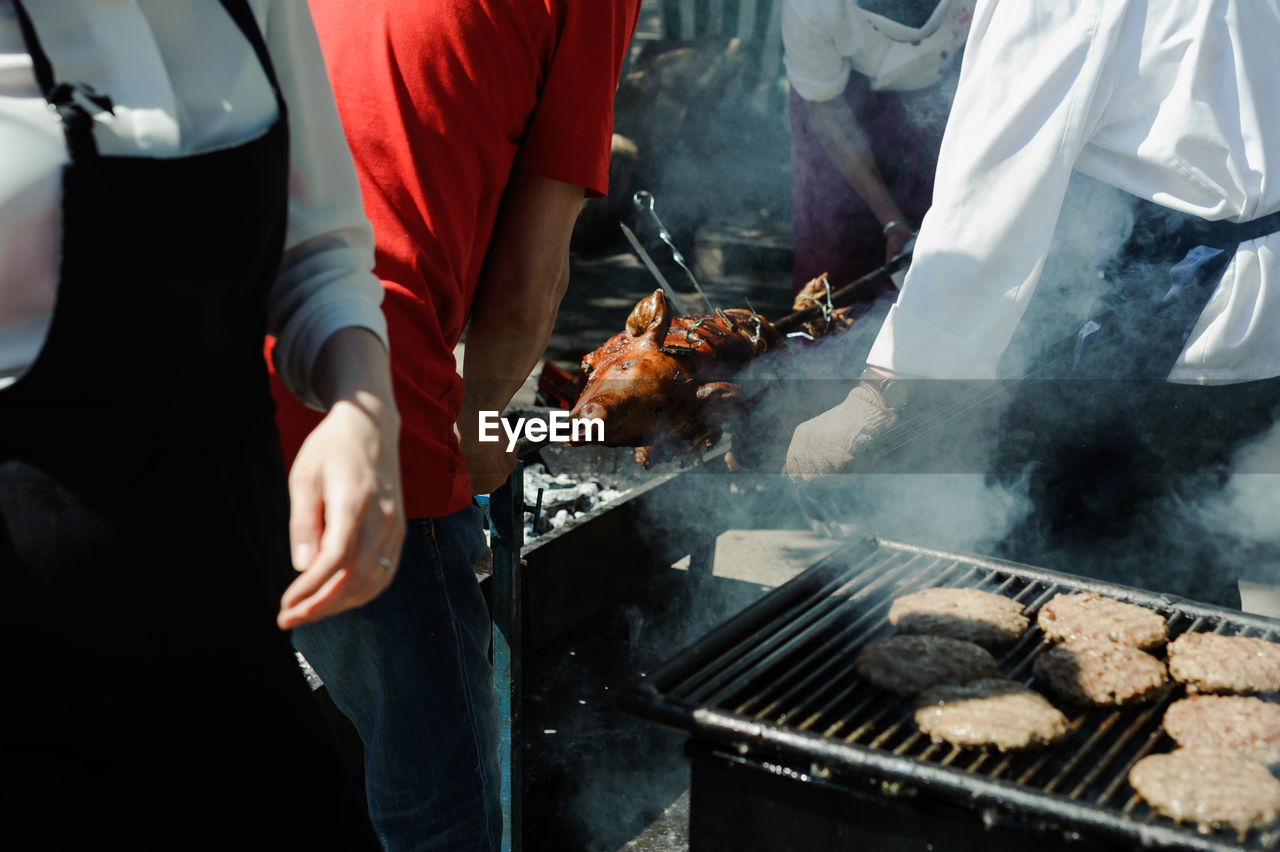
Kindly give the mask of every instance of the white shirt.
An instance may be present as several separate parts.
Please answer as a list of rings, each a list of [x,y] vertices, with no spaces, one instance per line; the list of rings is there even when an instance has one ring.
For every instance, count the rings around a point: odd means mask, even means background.
[[[979,0],[939,161],[932,207],[923,222],[906,282],[869,355],[869,364],[920,376],[965,379],[991,378],[1032,296],[1049,249],[1072,168],[1141,198],[1211,220],[1248,221],[1280,208],[1280,0]],[[1177,382],[1240,381],[1280,376],[1280,234],[1242,244],[1209,300],[1168,378]]]
[[[938,83],[963,51],[975,0],[942,0],[920,39],[902,40],[889,32],[882,19],[859,8],[857,0],[784,0],[782,11],[782,31],[785,53],[784,60],[790,85],[805,100],[815,102],[829,101],[844,92],[852,71],[866,76],[872,90],[916,90]]]
[[[115,116],[104,112],[95,116],[95,139],[102,154],[173,157],[247,141],[270,125],[279,112],[270,85],[247,39],[217,1],[176,3],[171,0],[34,0],[25,4],[58,79],[85,82],[113,99]],[[369,328],[386,341],[381,285],[373,275],[373,236],[361,206],[358,186],[306,4],[300,0],[248,0],[268,45],[290,113],[292,165],[286,248],[281,270],[269,296],[269,326],[278,339],[274,360],[285,386],[314,405],[309,373],[322,344],[337,329],[352,326]],[[11,1],[0,0],[0,388],[34,360],[45,337],[55,296],[60,242],[61,167],[69,160],[61,125],[39,94]],[[174,198],[174,209],[180,215],[182,199]]]

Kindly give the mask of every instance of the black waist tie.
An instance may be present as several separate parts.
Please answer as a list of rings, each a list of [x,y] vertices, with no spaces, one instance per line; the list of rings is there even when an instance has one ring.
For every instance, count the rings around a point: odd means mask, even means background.
[[[235,147],[168,159],[98,156],[88,110],[111,102],[85,86],[59,82],[21,2],[15,4],[42,91],[64,122],[71,161],[63,173],[62,238],[57,299],[45,345],[27,372],[0,393],[0,582],[4,587],[0,666],[8,721],[0,729],[0,847],[61,849],[298,847],[341,843],[344,807],[330,744],[284,635],[273,624],[279,596],[290,574],[287,534],[288,502],[262,353],[268,291],[277,274],[285,233],[290,152],[284,102],[246,0],[223,1],[253,46],[277,95],[280,117],[266,133]]]
[[[1226,268],[1242,243],[1280,231],[1280,211],[1249,222],[1210,221],[1139,200],[1134,229],[1123,251],[1105,273],[1112,285],[1097,314],[1080,328],[1072,355],[1072,374],[1083,378],[1160,379],[1167,377]]]

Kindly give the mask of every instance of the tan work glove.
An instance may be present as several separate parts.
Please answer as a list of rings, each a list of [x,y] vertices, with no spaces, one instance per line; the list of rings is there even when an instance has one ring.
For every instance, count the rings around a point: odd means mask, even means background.
[[[783,471],[798,480],[807,481],[826,475],[853,472],[864,458],[875,441],[898,421],[900,412],[886,401],[876,383],[864,380],[852,389],[844,401],[835,407],[799,425],[793,434]]]
[[[893,380],[888,374],[869,368],[858,385],[853,388],[841,404],[799,425],[793,434],[783,472],[791,477],[799,507],[815,524],[815,529],[837,535],[840,524],[846,521],[849,512],[839,474],[853,473],[869,461],[877,443],[899,420],[901,407],[905,404],[904,385]],[[887,399],[881,388],[892,398],[897,407]]]

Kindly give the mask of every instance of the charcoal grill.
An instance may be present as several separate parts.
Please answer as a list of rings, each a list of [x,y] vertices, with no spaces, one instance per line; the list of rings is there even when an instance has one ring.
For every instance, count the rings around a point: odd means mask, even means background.
[[[1059,704],[1072,723],[1069,738],[1053,748],[1021,754],[1002,754],[935,743],[915,729],[909,703],[858,679],[851,664],[863,644],[892,633],[886,617],[892,598],[930,586],[975,587],[1009,596],[1024,604],[1033,624],[1019,640],[996,653],[1002,671],[1017,681],[1032,684],[1032,660],[1044,641],[1033,615],[1058,592],[1094,591],[1156,610],[1168,619],[1170,638],[1192,630],[1279,639],[1277,622],[1167,596],[1003,561],[868,538],[837,551],[693,645],[632,688],[620,701],[627,713],[693,734],[689,751],[694,757],[691,845],[699,849],[698,837],[718,836],[699,814],[700,764],[712,760],[719,783],[758,777],[757,790],[775,788],[774,799],[830,799],[833,792],[863,801],[869,795],[892,805],[899,821],[943,813],[948,829],[966,823],[988,837],[993,827],[1007,826],[1021,839],[1008,848],[1046,848],[1079,840],[1094,846],[1209,850],[1276,849],[1280,828],[1258,829],[1239,838],[1233,829],[1204,834],[1155,814],[1128,786],[1127,772],[1140,757],[1175,747],[1160,727],[1165,707],[1183,693],[1173,689],[1157,702],[1132,708],[1086,710]],[[862,814],[862,805],[837,797],[826,813]],[[975,844],[944,839],[935,849],[969,848]],[[719,792],[720,802],[745,802],[750,796]],[[805,848],[801,845],[769,846],[754,838],[752,848]],[[1019,832],[1037,831],[1035,840]]]

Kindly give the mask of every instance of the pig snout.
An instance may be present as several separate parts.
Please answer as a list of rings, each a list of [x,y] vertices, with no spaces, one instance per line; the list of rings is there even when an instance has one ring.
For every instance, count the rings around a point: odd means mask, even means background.
[[[573,416],[580,419],[596,419],[605,420],[606,416],[606,407],[597,402],[592,401],[584,404],[577,408]]]
[[[607,415],[608,409],[605,405],[593,398],[580,400],[570,412],[570,417],[576,420],[599,420],[605,423],[606,443],[607,439],[608,420]],[[571,440],[569,445],[578,446],[593,442],[585,440]],[[583,430],[583,434],[591,434],[590,430]]]

